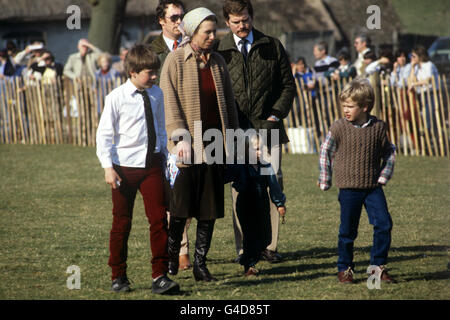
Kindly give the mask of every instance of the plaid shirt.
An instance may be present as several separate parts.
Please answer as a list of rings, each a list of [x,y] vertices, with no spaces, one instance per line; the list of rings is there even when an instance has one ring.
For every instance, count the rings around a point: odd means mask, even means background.
[[[336,145],[335,140],[332,135],[330,130],[329,131],[321,147],[320,155],[319,160],[319,185],[322,190],[327,190],[331,187],[332,177],[332,169],[333,161],[336,150]],[[381,167],[381,171],[380,175],[378,179],[378,184],[385,185],[392,176],[393,174],[395,159],[395,147],[392,143],[390,149],[383,156],[383,162]],[[373,118],[369,116],[369,120],[361,126],[351,123],[356,127],[364,128],[371,124]]]

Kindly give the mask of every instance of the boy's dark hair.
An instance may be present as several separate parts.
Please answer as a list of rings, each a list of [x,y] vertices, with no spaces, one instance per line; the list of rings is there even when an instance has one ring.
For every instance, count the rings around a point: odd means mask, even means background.
[[[341,103],[346,101],[349,98],[355,102],[361,108],[368,107],[367,113],[370,113],[374,105],[375,100],[375,96],[373,88],[370,83],[368,79],[358,77],[346,84],[339,95],[339,100]]]
[[[128,78],[130,77],[130,73],[134,72],[138,73],[143,70],[146,69],[158,70],[160,67],[160,62],[158,56],[151,50],[149,45],[141,44],[136,44],[130,49],[125,58],[124,65],[125,70]]]
[[[348,51],[347,50],[343,50],[341,51],[340,51],[337,57],[339,61],[343,59],[343,60],[348,61],[350,61],[350,55]]]
[[[223,15],[226,21],[230,20],[229,19],[229,14],[238,15],[245,9],[247,9],[248,13],[253,20],[253,8],[250,0],[225,0],[223,6]]]
[[[297,63],[301,61],[303,62],[306,67],[306,59],[302,56],[300,56],[296,58],[295,63]]]
[[[159,20],[165,18],[167,7],[171,4],[175,6],[180,7],[184,10],[182,11],[186,11],[185,6],[182,1],[178,0],[160,0],[158,5],[156,8],[156,23],[159,24]]]
[[[407,64],[409,60],[408,55],[408,51],[405,49],[402,48],[398,49],[395,53],[395,59],[399,58],[400,56],[404,55],[406,59]]]

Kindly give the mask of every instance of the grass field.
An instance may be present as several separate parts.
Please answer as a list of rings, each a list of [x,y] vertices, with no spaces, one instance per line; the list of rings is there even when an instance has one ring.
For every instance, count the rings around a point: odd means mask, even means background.
[[[110,269],[107,264],[109,231],[111,226],[111,198],[109,189],[103,180],[103,172],[95,154],[95,149],[69,146],[34,146],[0,145],[0,216],[2,220],[0,227],[0,299],[283,299],[450,299],[449,244],[450,234],[449,207],[450,163],[448,159],[405,157],[398,156],[394,177],[385,189],[386,196],[394,224],[392,245],[388,267],[398,283],[382,285],[381,290],[369,290],[366,285],[366,269],[369,263],[372,229],[364,211],[361,219],[355,254],[357,284],[353,285],[341,285],[336,281],[337,235],[339,220],[339,210],[336,187],[325,193],[316,187],[318,157],[314,155],[286,155],[283,159],[287,205],[286,224],[281,226],[279,248],[285,259],[280,264],[258,263],[262,275],[255,279],[244,279],[241,266],[233,262],[235,255],[230,206],[231,195],[226,187],[226,217],[217,221],[209,257],[209,269],[220,280],[214,284],[196,283],[190,270],[179,273],[174,279],[181,284],[181,295],[167,297],[152,294],[150,288],[150,253],[148,239],[148,224],[143,211],[141,196],[137,198],[132,231],[129,241],[128,275],[132,279],[134,291],[128,294],[115,294],[110,292]],[[81,290],[68,290],[66,268],[75,264],[81,268]],[[192,248],[195,240],[195,221],[190,229]]]

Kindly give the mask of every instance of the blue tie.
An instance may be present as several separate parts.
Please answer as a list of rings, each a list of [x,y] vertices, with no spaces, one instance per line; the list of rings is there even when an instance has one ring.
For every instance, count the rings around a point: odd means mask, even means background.
[[[246,44],[248,41],[247,39],[241,39],[239,42],[239,43],[241,46],[241,53],[243,54],[244,60],[246,60],[248,55],[248,53],[247,49]]]

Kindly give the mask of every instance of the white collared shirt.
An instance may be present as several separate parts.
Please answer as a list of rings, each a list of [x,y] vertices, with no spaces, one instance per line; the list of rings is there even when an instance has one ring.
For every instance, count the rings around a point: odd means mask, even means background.
[[[173,40],[169,38],[167,38],[163,33],[163,38],[166,44],[170,51],[173,51],[173,47],[175,40]],[[181,41],[177,40],[179,45],[180,42]]]
[[[144,106],[143,96],[135,91],[138,90],[129,78],[125,83],[115,89],[105,97],[105,102],[104,109],[102,113],[97,131],[96,141],[97,143],[97,155],[103,168],[111,168],[113,163],[117,165],[129,167],[144,168],[146,163],[146,157],[148,140],[147,127]],[[156,142],[155,153],[160,152],[167,155],[167,136],[165,126],[165,121],[163,95],[162,91],[158,86],[154,85],[146,90],[150,99],[153,114],[156,137]]]
[[[253,36],[253,32],[251,30],[249,34],[245,39],[247,40],[246,46],[248,54],[249,53],[251,49],[252,44],[254,40]],[[234,34],[233,33],[233,37],[237,47],[239,51],[241,51],[242,45],[242,44],[238,42],[242,40],[242,39],[236,35]]]

